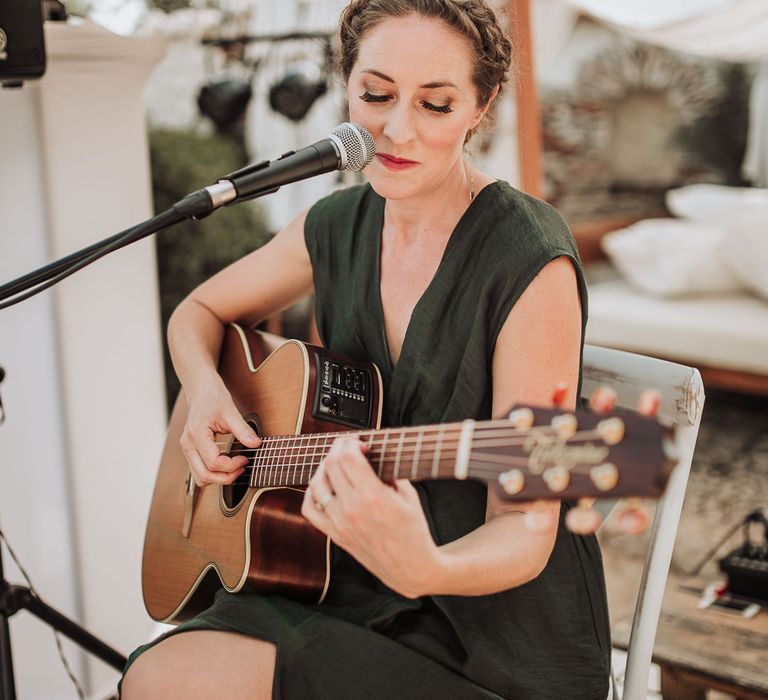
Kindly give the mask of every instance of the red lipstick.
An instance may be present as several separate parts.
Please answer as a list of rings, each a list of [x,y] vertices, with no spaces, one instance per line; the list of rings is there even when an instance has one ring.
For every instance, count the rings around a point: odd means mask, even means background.
[[[391,170],[399,171],[400,170],[404,170],[419,164],[417,161],[396,157],[392,155],[384,153],[377,153],[376,156],[384,166]]]

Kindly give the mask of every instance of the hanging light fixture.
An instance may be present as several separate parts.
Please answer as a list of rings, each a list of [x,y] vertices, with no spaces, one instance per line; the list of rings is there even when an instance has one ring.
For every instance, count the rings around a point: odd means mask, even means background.
[[[241,120],[252,96],[252,88],[249,80],[242,78],[230,77],[209,80],[199,91],[197,101],[201,113],[211,119],[219,130],[224,130]]]
[[[308,113],[315,102],[328,91],[328,77],[332,55],[330,40],[326,37],[323,42],[323,57],[321,63],[308,60],[303,60],[290,64],[284,76],[271,86],[269,93],[269,102],[272,109],[276,112],[295,122],[301,121]]]

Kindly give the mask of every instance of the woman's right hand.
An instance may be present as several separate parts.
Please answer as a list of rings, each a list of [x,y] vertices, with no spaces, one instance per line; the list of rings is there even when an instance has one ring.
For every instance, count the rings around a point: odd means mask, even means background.
[[[189,409],[187,419],[180,440],[180,444],[197,486],[205,486],[209,484],[230,484],[244,472],[244,467],[249,461],[246,456],[230,456],[223,454],[216,442],[216,434],[231,434],[247,448],[258,448],[261,444],[261,440],[239,413],[229,393],[221,381],[192,397],[188,397]]]

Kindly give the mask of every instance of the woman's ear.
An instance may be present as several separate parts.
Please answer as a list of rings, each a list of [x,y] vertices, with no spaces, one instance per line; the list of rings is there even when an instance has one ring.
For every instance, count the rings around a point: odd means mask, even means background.
[[[479,109],[473,121],[471,129],[474,130],[480,123],[493,102],[497,96],[499,92],[499,87],[497,84],[494,88],[487,101],[483,107]]]

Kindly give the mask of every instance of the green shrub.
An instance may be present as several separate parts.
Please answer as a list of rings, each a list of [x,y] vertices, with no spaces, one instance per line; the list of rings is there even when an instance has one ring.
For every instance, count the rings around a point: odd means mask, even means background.
[[[181,300],[195,287],[227,265],[262,245],[271,237],[257,202],[245,202],[232,207],[223,207],[201,221],[186,221],[155,236],[160,294],[163,337],[169,316]],[[191,192],[215,182],[217,178],[242,166],[247,159],[242,144],[235,139],[220,134],[202,135],[192,131],[154,129],[149,134],[154,204],[156,213],[165,210]],[[164,352],[167,397],[169,410],[179,390],[179,384],[171,365],[168,351],[166,346]]]

